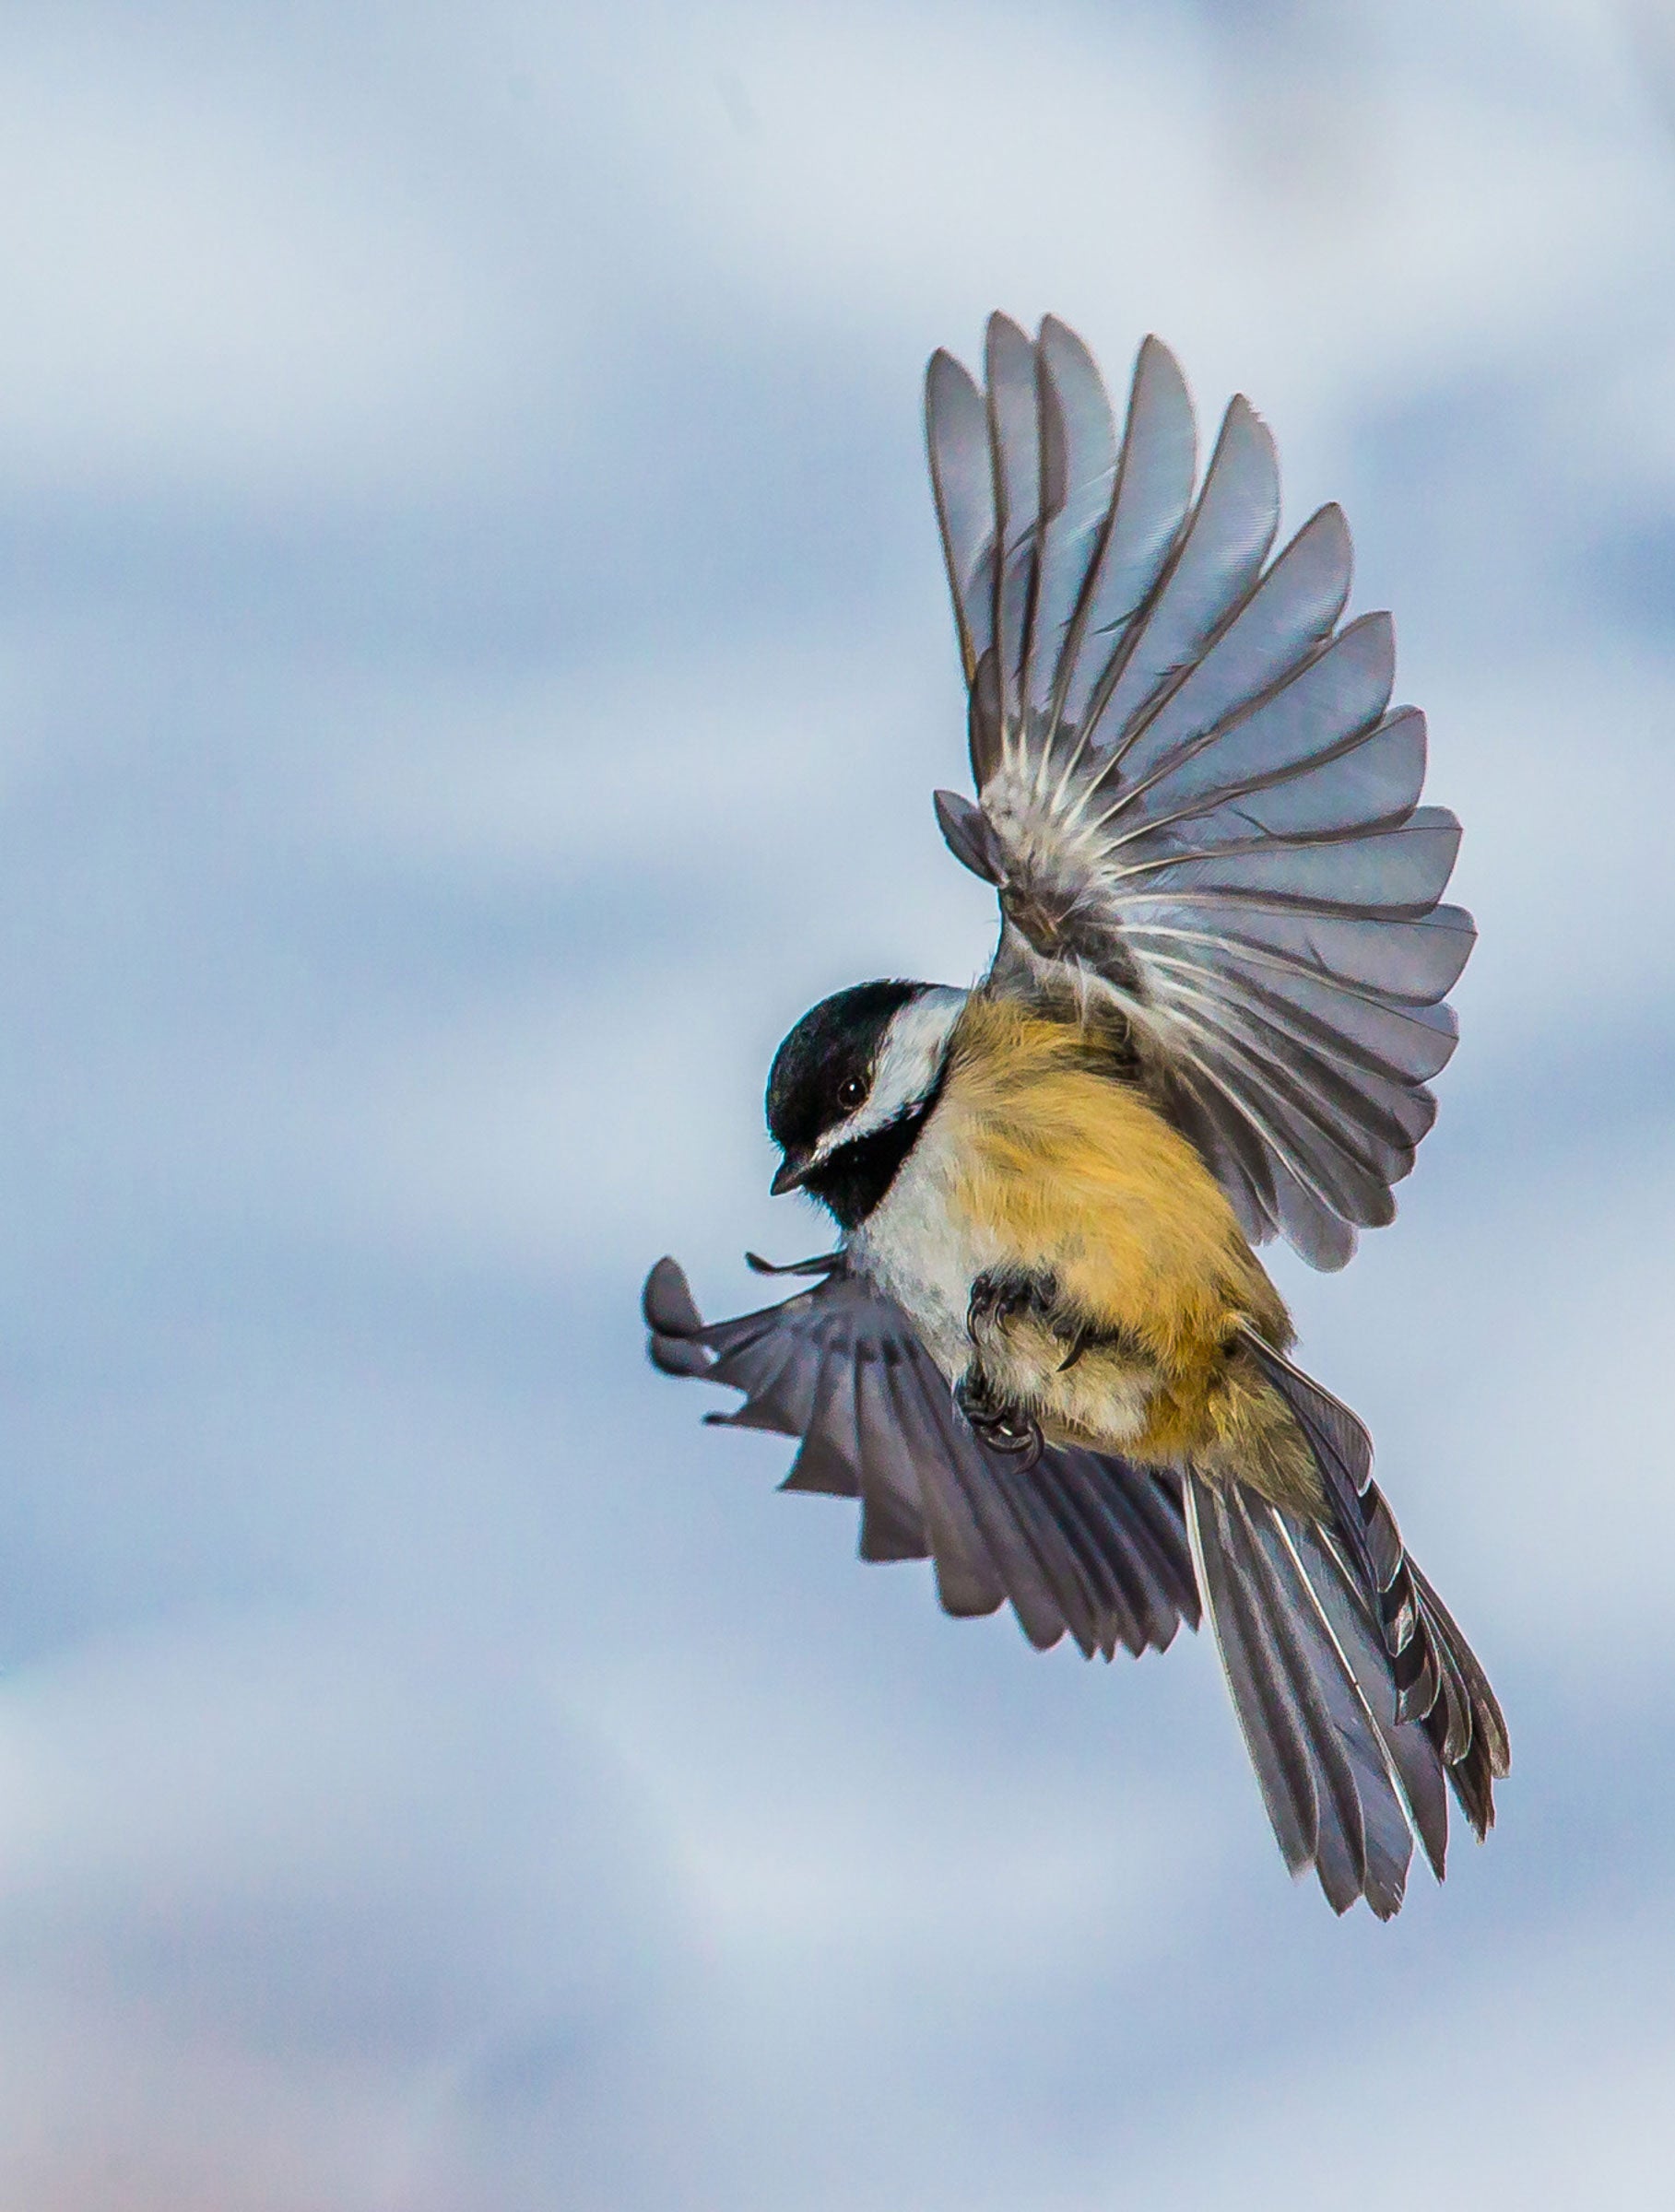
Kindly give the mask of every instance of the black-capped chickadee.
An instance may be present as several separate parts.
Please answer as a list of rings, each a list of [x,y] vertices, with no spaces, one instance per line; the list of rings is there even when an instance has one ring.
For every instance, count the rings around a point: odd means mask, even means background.
[[[796,1023],[773,1063],[766,1118],[784,1157],[772,1188],[809,1192],[837,1220],[838,1249],[784,1271],[819,1279],[765,1312],[705,1326],[672,1259],[652,1270],[644,1304],[657,1365],[743,1390],[733,1421],[802,1439],[786,1487],[858,1497],[864,1558],[932,1557],[943,1606],[960,1615],[1011,1605],[1033,1643],[1144,1651],[1207,1610],[1272,1825],[1291,1868],[1314,1867],[1333,1908],[1398,1909],[1415,1835],[1443,1875],[1448,1783],[1480,1838],[1509,1761],[1505,1724],[1480,1665],[1401,1543],[1356,1417],[1290,1363],[1291,1320],[1252,1248],[1278,1232],[1318,1268],[1342,1266],[1362,1226],[1383,1224],[1436,1109],[1428,1088],[1457,1040],[1445,1003],[1474,940],[1469,916],[1440,901],[1459,841],[1453,816],[1419,804],[1426,754],[1423,717],[1394,709],[1392,626],[1377,613],[1341,627],[1351,555],[1341,512],[1324,507],[1270,563],[1280,496],[1270,434],[1242,396],[1232,401],[1197,495],[1194,414],[1179,368],[1155,338],[1140,347],[1121,438],[1094,362],[1072,331],[1049,317],[1035,340],[998,315],[987,326],[985,389],[940,351],[926,379],[930,465],[967,683],[976,803],[939,791],[937,813],[955,856],[999,891],[1000,944],[974,990],[885,981],[838,993]]]

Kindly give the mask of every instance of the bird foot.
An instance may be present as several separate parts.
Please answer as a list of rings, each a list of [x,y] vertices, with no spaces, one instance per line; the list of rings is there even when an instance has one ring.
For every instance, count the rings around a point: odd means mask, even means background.
[[[956,1406],[975,1434],[993,1450],[1019,1460],[1024,1469],[1038,1462],[1044,1445],[1041,1430],[1033,1417],[1020,1407],[997,1399],[981,1370],[975,1368],[961,1378],[953,1392]]]
[[[981,1334],[992,1332],[1021,1315],[1050,1324],[1055,1302],[1054,1287],[1049,1279],[1023,1274],[998,1274],[984,1272],[973,1280],[968,1301],[967,1332],[974,1345],[979,1342]]]

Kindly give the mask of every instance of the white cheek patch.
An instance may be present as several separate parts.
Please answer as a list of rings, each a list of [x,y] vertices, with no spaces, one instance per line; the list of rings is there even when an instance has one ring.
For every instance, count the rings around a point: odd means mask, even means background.
[[[966,1002],[968,993],[950,987],[933,987],[902,1008],[888,1026],[867,1097],[850,1117],[826,1133],[816,1148],[815,1160],[824,1160],[847,1144],[888,1127],[924,1102],[937,1084],[951,1031]]]

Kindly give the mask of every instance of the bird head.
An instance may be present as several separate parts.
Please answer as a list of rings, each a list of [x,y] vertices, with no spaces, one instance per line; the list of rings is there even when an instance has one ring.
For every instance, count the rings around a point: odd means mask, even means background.
[[[784,1157],[771,1186],[775,1194],[802,1187],[824,1203],[844,1229],[855,1229],[883,1195],[916,1137],[939,1089],[951,1035],[967,995],[961,991],[920,982],[879,981],[851,987],[821,1001],[800,1019],[780,1045],[772,1065],[766,1100],[767,1127]]]

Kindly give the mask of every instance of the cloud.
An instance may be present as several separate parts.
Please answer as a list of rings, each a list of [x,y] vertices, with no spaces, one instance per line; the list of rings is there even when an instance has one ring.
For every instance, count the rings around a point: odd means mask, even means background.
[[[7,2072],[2,2169],[19,2201],[68,2205],[117,2186],[126,2201],[227,2205],[476,2203],[476,2194],[429,2194],[454,2145],[477,2138],[479,2109],[498,2109],[515,2137],[533,2098],[581,2174],[655,2065],[662,1997],[643,1967],[652,1929],[673,1932],[655,1839],[612,1765],[501,1653],[416,1643],[372,1619],[244,1612],[103,1641],[12,1679],[4,1716],[0,1933],[7,1991],[0,2030],[24,2062]]]

